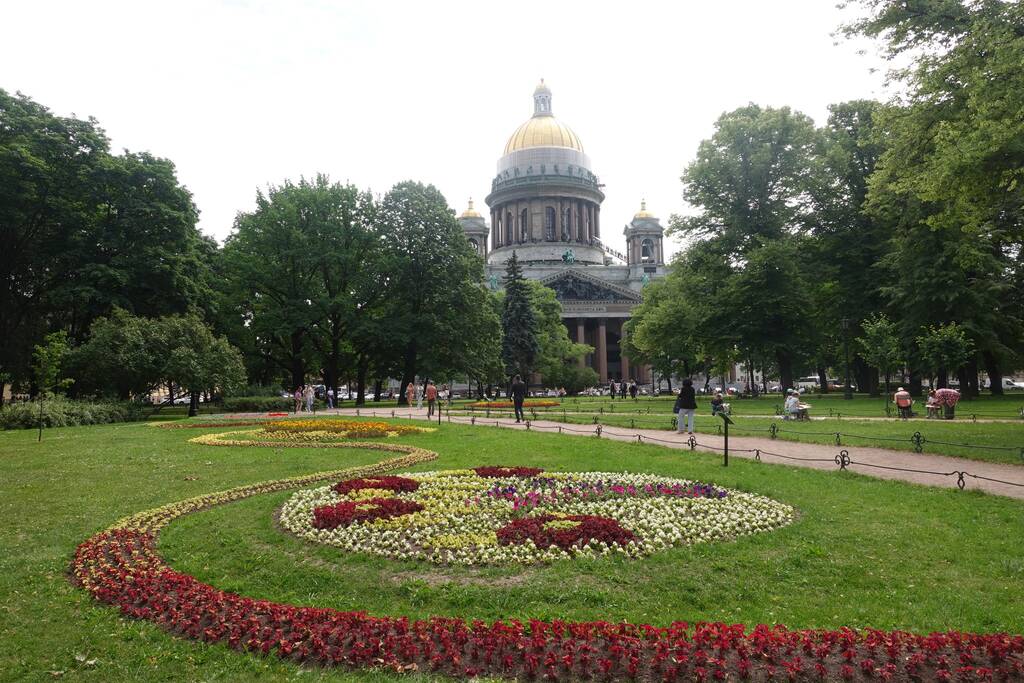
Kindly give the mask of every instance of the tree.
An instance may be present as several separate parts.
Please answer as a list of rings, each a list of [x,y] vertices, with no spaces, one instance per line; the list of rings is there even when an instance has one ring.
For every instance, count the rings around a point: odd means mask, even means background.
[[[162,368],[172,340],[164,335],[154,319],[133,315],[121,308],[114,308],[110,315],[96,319],[90,328],[88,340],[73,350],[69,358],[69,365],[80,393],[112,394],[123,400],[128,400],[135,396],[148,395],[164,380]]]
[[[39,413],[39,431],[38,440],[41,441],[43,425],[43,416],[44,402],[46,394],[58,386],[69,386],[73,380],[58,380],[62,364],[68,350],[67,334],[64,330],[46,335],[43,345],[36,345],[34,351],[34,363],[33,368],[38,389]]]
[[[316,191],[304,180],[297,185],[287,181],[282,185],[257,194],[257,209],[251,213],[240,213],[236,219],[233,232],[225,242],[224,257],[234,315],[247,327],[250,354],[263,357],[288,374],[291,388],[304,384],[308,365],[313,353],[308,338],[322,311],[314,309],[313,302],[318,296],[319,243],[310,227],[309,195]]]
[[[874,314],[860,324],[864,334],[857,339],[860,349],[860,354],[870,366],[880,370],[885,378],[886,388],[886,400],[887,406],[890,394],[890,378],[892,371],[903,364],[905,355],[899,334],[899,327],[883,314]]]
[[[507,375],[521,375],[528,383],[530,375],[535,368],[535,362],[541,350],[538,334],[538,322],[531,300],[530,291],[522,274],[515,251],[506,262],[506,274],[504,280],[505,293],[501,321],[503,334],[501,356],[504,363]]]
[[[541,375],[545,384],[549,386],[560,386],[564,384],[577,384],[589,378],[591,374],[576,372],[582,359],[594,350],[590,345],[575,343],[569,338],[569,331],[562,319],[562,307],[553,290],[533,280],[524,280],[530,305],[536,322],[536,335],[538,350],[535,360],[535,371]],[[597,385],[596,378],[593,382],[580,388]]]
[[[246,385],[246,375],[241,353],[223,337],[215,337],[208,326],[196,316],[168,316],[159,321],[159,337],[170,340],[169,348],[160,372],[167,383],[178,385],[187,391],[190,397],[189,416],[197,415],[199,395],[203,393],[231,393]]]
[[[688,165],[682,177],[684,195],[688,202],[702,209],[698,215],[685,217],[672,216],[669,232],[716,240],[723,254],[741,254],[766,242],[781,238],[805,227],[810,214],[809,190],[813,187],[812,158],[817,140],[813,123],[809,117],[786,107],[776,109],[750,105],[722,114],[716,122],[713,137],[701,142],[695,160]]]
[[[979,350],[993,386],[997,386],[1004,370],[1020,367],[1024,350],[1024,313],[1012,288],[1022,266],[1020,255],[1024,242],[1024,170],[1021,160],[1024,123],[1019,114],[1024,106],[1024,32],[1024,5],[1018,2],[957,1],[907,3],[896,0],[860,0],[867,14],[844,28],[846,33],[881,39],[888,58],[911,54],[914,61],[889,73],[904,94],[900,105],[885,109],[879,123],[885,130],[886,149],[870,182],[869,209],[876,215],[895,215],[903,224],[887,264],[890,278],[901,280],[886,293],[909,341],[922,325],[958,321]],[[977,374],[973,358],[963,374],[972,386]]]
[[[938,387],[946,387],[948,370],[957,370],[969,359],[974,352],[973,343],[968,339],[963,327],[955,323],[951,323],[946,325],[930,326],[920,335],[916,339],[920,355],[928,367],[938,379]],[[965,389],[963,382],[960,389]]]
[[[0,245],[0,340],[0,371],[15,383],[29,377],[32,352],[31,340],[40,339],[45,330],[45,316],[54,309],[50,295],[70,272],[67,262],[75,235],[88,233],[92,215],[88,181],[107,153],[108,141],[95,121],[58,117],[27,97],[0,90]]]
[[[387,344],[399,349],[392,366],[401,379],[399,401],[405,404],[405,389],[422,368],[438,377],[464,374],[479,364],[479,358],[467,363],[465,349],[480,350],[477,341],[498,328],[482,291],[483,262],[471,247],[446,200],[434,186],[405,180],[395,185],[380,202],[376,216],[377,231],[383,246],[388,292],[383,319],[387,321]],[[462,335],[465,330],[473,330],[477,336]]]

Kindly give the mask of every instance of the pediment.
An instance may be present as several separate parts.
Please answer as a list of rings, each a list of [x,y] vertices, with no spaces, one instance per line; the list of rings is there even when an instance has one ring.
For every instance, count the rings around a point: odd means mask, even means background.
[[[571,269],[543,279],[539,282],[555,291],[557,299],[561,302],[585,302],[592,301],[630,303],[640,303],[642,296],[628,288],[613,284],[577,270]]]

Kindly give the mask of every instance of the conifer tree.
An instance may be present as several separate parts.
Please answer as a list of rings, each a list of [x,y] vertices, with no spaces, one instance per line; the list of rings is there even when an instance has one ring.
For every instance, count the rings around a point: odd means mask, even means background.
[[[536,316],[531,306],[529,290],[523,277],[516,253],[514,251],[512,257],[506,261],[505,296],[502,314],[502,359],[509,375],[520,374],[525,380],[533,369],[539,350],[538,333]]]

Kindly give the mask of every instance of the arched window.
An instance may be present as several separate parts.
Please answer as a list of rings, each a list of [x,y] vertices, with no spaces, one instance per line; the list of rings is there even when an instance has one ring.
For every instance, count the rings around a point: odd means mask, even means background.
[[[582,214],[578,211],[576,211],[575,218],[577,229],[577,240],[582,243],[585,242],[585,233],[584,226],[582,218]]]
[[[652,239],[646,238],[641,241],[641,261],[644,263],[649,263],[655,261],[654,252],[654,245]]]
[[[503,222],[504,234],[504,244],[509,245],[513,244],[513,230],[512,221],[506,218]]]
[[[480,252],[480,248],[478,243],[477,240],[473,238],[469,238],[469,242],[473,249],[479,254]]]
[[[524,241],[528,241],[530,237],[529,216],[528,209],[522,209],[520,216],[520,227]]]
[[[556,240],[555,232],[556,214],[555,208],[547,207],[545,210],[544,228],[545,232],[545,239],[552,242]]]

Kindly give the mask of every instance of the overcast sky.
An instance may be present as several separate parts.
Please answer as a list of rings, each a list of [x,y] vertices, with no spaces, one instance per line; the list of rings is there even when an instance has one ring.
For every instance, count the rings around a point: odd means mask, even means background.
[[[257,188],[321,172],[382,194],[398,180],[413,179],[435,184],[460,213],[471,195],[481,209],[508,136],[532,114],[532,89],[542,76],[553,90],[553,112],[579,135],[608,196],[602,208],[603,238],[622,248],[621,229],[646,197],[649,209],[666,221],[670,214],[687,212],[678,177],[721,113],[751,102],[772,106],[788,105],[824,123],[828,104],[850,99],[887,96],[872,46],[836,40],[830,35],[846,17],[828,0],[730,0],[631,2],[405,2],[321,0],[262,2],[231,0],[4,2],[4,29],[0,47],[0,88],[25,93],[59,114],[97,117],[116,149],[146,150],[173,161],[201,211],[200,228],[222,241],[229,233],[236,212],[252,209]]]

